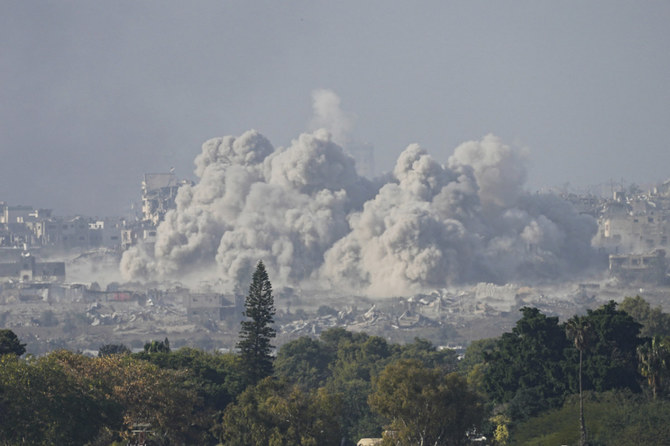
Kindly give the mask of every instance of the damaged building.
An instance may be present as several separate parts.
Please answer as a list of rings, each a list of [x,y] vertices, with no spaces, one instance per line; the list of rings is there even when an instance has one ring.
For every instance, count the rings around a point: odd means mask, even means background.
[[[175,200],[180,187],[186,185],[193,185],[191,181],[178,179],[172,171],[165,173],[145,173],[141,186],[141,197],[142,201],[141,214],[138,221],[133,224],[127,225],[121,230],[121,248],[125,250],[139,243],[151,244],[155,242],[157,233],[156,228],[160,222],[164,220],[166,212],[176,207]]]
[[[17,282],[30,282],[34,281],[47,282],[63,282],[65,279],[65,262],[38,262],[35,257],[28,253],[23,253],[19,259],[15,261],[0,263],[0,282],[12,281]]]
[[[655,249],[667,249],[670,232],[670,198],[664,187],[667,182],[660,186],[655,188],[648,194],[640,194],[628,197],[622,192],[616,192],[612,200],[607,201],[599,218],[599,231],[593,242],[594,246],[609,254],[619,254],[651,252]]]
[[[665,250],[658,249],[651,253],[643,254],[622,254],[609,256],[609,269],[612,276],[627,282],[654,284],[665,284],[668,280],[668,268]]]
[[[241,314],[242,309],[237,307],[234,303],[225,298],[224,295],[216,293],[188,293],[183,296],[183,300],[188,320],[193,323],[204,322],[210,320],[217,321],[221,321],[234,319],[237,320]]]
[[[46,248],[59,251],[82,250],[102,247],[112,249],[118,249],[121,245],[121,233],[127,221],[123,218],[107,218],[99,219],[80,216],[68,217],[54,217],[50,209],[35,209],[31,206],[12,206],[0,201],[0,247],[29,249]]]
[[[192,184],[189,180],[178,180],[173,172],[168,173],[146,173],[142,182],[142,217],[143,221],[149,222],[155,226],[163,220],[167,211],[175,208],[175,199],[180,186]]]

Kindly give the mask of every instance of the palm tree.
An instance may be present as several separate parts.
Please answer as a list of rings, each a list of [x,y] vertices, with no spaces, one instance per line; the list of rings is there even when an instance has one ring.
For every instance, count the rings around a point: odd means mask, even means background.
[[[566,322],[566,334],[569,339],[573,340],[575,346],[579,352],[579,388],[580,410],[580,446],[586,446],[587,438],[584,415],[582,385],[583,352],[589,347],[592,332],[592,328],[588,320],[584,317],[575,316]]]
[[[670,363],[670,350],[665,342],[662,341],[660,337],[654,336],[650,342],[639,346],[637,350],[638,357],[640,361],[640,370],[642,375],[647,378],[647,381],[652,391],[653,399],[656,399],[658,394],[662,390],[663,379],[668,375]]]

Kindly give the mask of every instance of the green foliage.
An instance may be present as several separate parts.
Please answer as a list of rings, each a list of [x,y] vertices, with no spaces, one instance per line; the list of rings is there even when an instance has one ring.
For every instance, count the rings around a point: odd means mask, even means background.
[[[439,368],[445,371],[453,371],[457,369],[458,365],[458,356],[456,352],[448,349],[438,350],[432,343],[425,339],[415,338],[413,343],[401,346],[401,349],[399,357],[403,359],[410,359],[419,360],[424,366],[434,368]]]
[[[12,330],[6,329],[0,329],[0,356],[8,354],[12,354],[18,356],[20,356],[24,354],[26,350],[25,347],[26,344],[22,344],[19,340],[17,336]]]
[[[273,347],[270,343],[271,339],[276,336],[276,332],[271,325],[274,321],[275,310],[271,284],[263,262],[259,261],[253,276],[245,302],[245,310],[243,314],[249,320],[241,321],[240,339],[236,346],[240,350],[241,361],[249,381],[253,384],[273,373],[273,363],[271,353]]]
[[[637,357],[637,348],[643,341],[638,337],[641,326],[627,313],[617,309],[617,305],[614,301],[610,302],[595,310],[588,310],[585,320],[591,325],[593,333],[593,339],[584,358],[584,389],[592,389],[601,392],[606,390],[628,388],[634,391],[640,391]],[[572,364],[578,363],[572,360]]]
[[[369,395],[372,391],[371,381],[388,363],[402,358],[417,360],[425,366],[446,371],[455,370],[457,362],[456,353],[449,350],[438,351],[431,343],[423,339],[416,339],[413,343],[402,346],[389,343],[382,338],[361,333],[351,333],[342,328],[333,328],[323,332],[318,340],[307,337],[303,337],[285,344],[279,351],[275,363],[275,374],[291,383],[299,385],[304,389],[316,389],[323,386],[331,394],[340,396],[343,409],[340,422],[344,436],[350,441],[355,442],[358,438],[380,436],[383,419],[377,414],[372,412],[367,402]]]
[[[98,357],[102,357],[115,354],[127,354],[131,353],[130,349],[126,346],[122,344],[104,344],[99,347],[98,353]]]
[[[159,341],[153,340],[144,344],[144,353],[170,353],[170,345],[167,336],[163,341]]]
[[[328,393],[338,396],[341,402],[342,409],[340,422],[344,438],[354,443],[360,438],[375,437],[380,437],[384,422],[383,418],[378,414],[373,412],[368,404],[368,397],[372,391],[372,386],[371,382],[360,379],[352,379],[341,381],[331,380],[325,387]]]
[[[589,427],[589,442],[594,445],[655,445],[666,444],[670,434],[670,401],[649,401],[642,397],[627,390],[621,391],[617,390],[600,393],[586,392],[585,397],[585,410]],[[568,398],[561,408],[548,411],[517,425],[512,429],[509,445],[553,446],[563,444],[576,444],[579,436],[578,427],[579,402],[577,398]]]
[[[560,404],[566,391],[566,378],[564,374],[563,351],[570,346],[562,328],[558,323],[558,318],[545,316],[538,309],[525,307],[521,309],[523,315],[510,334],[505,332],[496,343],[494,350],[484,354],[487,365],[484,378],[484,389],[493,401],[499,403],[511,402],[525,405],[524,413],[518,413],[524,416],[532,415],[543,408]],[[531,406],[526,404],[534,402]]]
[[[460,363],[452,350],[437,350],[428,340],[418,338],[408,345],[391,344],[381,337],[334,328],[323,332],[318,339],[304,337],[283,345],[274,362],[275,378],[259,379],[273,369],[269,340],[275,335],[271,327],[274,306],[268,276],[259,262],[247,301],[260,304],[247,307],[248,325],[242,325],[239,354],[212,354],[186,347],[172,352],[168,340],[148,342],[142,353],[128,354],[125,345],[101,345],[98,359],[59,350],[41,358],[20,359],[26,348],[10,330],[0,331],[0,444],[120,444],[130,439],[130,427],[137,423],[150,423],[153,444],[215,444],[217,440],[230,444],[298,445],[354,443],[361,437],[381,437],[383,424],[395,433],[385,437],[400,444],[415,444],[435,438],[430,444],[462,444],[464,432],[476,426],[489,435],[498,434],[497,444],[503,444],[508,431],[510,444],[569,444],[579,438],[577,400],[569,395],[577,390],[579,357],[582,352],[585,389],[638,389],[639,369],[658,396],[664,396],[668,380],[666,339],[639,339],[640,325],[613,302],[562,324],[533,308],[524,308],[514,329],[498,338],[472,342]],[[636,444],[658,444],[664,429],[657,427],[645,430],[642,414],[656,424],[667,425],[668,404],[659,397],[654,403],[628,392],[587,393],[585,412],[591,440],[602,444],[627,444],[614,439],[645,438]],[[483,393],[489,396],[488,406],[498,402],[496,421],[482,421],[484,409]],[[542,432],[532,424],[540,412],[543,417]],[[263,339],[244,350],[241,344],[250,339]],[[616,405],[632,405],[636,410],[613,410]],[[252,330],[255,320],[263,330]]]
[[[285,446],[302,445],[306,446],[329,445],[339,445],[341,436],[338,420],[341,409],[337,397],[327,394],[324,389],[314,392],[304,392],[300,387],[291,385],[285,381],[268,377],[243,392],[236,403],[229,406],[225,411],[222,422],[215,430],[220,439],[224,444],[232,446]]]
[[[188,374],[183,371],[161,369],[154,364],[135,359],[131,356],[113,355],[97,358],[89,358],[65,351],[51,353],[49,357],[56,361],[72,376],[79,382],[101,394],[105,401],[122,409],[122,424],[115,423],[107,426],[123,439],[129,439],[131,426],[141,423],[151,424],[152,442],[159,444],[207,444],[207,432],[211,422],[211,415],[204,407],[192,382],[188,381]]]
[[[276,375],[309,389],[315,389],[325,384],[326,379],[330,377],[331,371],[329,367],[335,357],[335,351],[327,346],[324,342],[306,336],[284,344],[279,350],[274,365]]]
[[[668,382],[670,379],[670,346],[668,342],[670,339],[666,338],[665,340],[655,336],[644,344],[638,346],[637,352],[639,360],[640,372],[646,379],[652,394],[653,400],[667,392]]]
[[[467,434],[480,426],[484,416],[484,407],[478,395],[468,389],[466,380],[457,373],[446,374],[439,368],[429,368],[417,360],[400,360],[387,366],[374,381],[373,392],[369,398],[369,404],[374,410],[390,421],[387,430],[393,434],[386,436],[384,444],[408,446],[421,444],[440,445],[461,445],[467,443]]]
[[[382,421],[378,415],[373,413],[367,403],[367,399],[372,390],[371,379],[392,359],[392,355],[399,353],[400,349],[397,345],[391,346],[382,338],[361,333],[353,333],[340,329],[334,329],[323,333],[320,339],[325,339],[326,346],[334,351],[334,358],[330,365],[331,375],[327,381],[325,386],[331,394],[341,395],[344,415],[342,422],[343,430],[347,439],[356,441],[358,438],[380,436]]]
[[[590,321],[585,317],[574,316],[565,323],[566,336],[573,341],[575,347],[579,352],[579,365],[578,374],[580,406],[580,440],[579,444],[582,446],[586,444],[587,438],[583,406],[583,361],[584,351],[590,347],[595,337],[593,327]]]
[[[377,414],[373,413],[367,403],[368,397],[372,390],[371,380],[389,363],[399,359],[413,359],[430,368],[437,368],[445,372],[455,370],[457,363],[456,353],[449,350],[438,351],[431,343],[423,339],[416,339],[413,343],[402,346],[389,343],[383,338],[362,333],[349,332],[342,328],[332,328],[322,333],[319,339],[303,337],[285,344],[279,351],[275,363],[275,375],[305,389],[316,389],[323,386],[331,394],[340,396],[343,409],[340,422],[344,436],[350,441],[355,442],[358,438],[380,436],[383,419]]]
[[[465,352],[462,359],[457,363],[457,368],[460,373],[467,377],[468,383],[471,388],[482,395],[486,395],[485,384],[485,379],[487,368],[485,358],[492,353],[498,340],[494,338],[486,338],[488,339],[477,340],[470,343]]]
[[[477,340],[471,342],[466,349],[462,359],[458,363],[458,370],[466,374],[471,372],[476,366],[485,362],[486,355],[489,355],[495,349],[498,339],[496,338],[487,338],[483,339]]]
[[[620,310],[624,311],[633,317],[635,321],[642,325],[640,332],[641,336],[646,337],[661,336],[659,337],[670,336],[670,314],[662,312],[661,306],[652,309],[649,303],[639,296],[633,297],[625,297],[619,306]]]
[[[205,407],[215,411],[223,411],[244,389],[244,380],[237,357],[233,354],[207,353],[198,349],[184,347],[169,353],[154,353],[150,354],[145,352],[134,354],[132,357],[147,361],[163,369],[182,371],[185,381],[192,385],[202,399]]]
[[[589,318],[586,317],[574,316],[565,323],[565,329],[566,335],[570,341],[571,340],[578,351],[583,352],[587,350],[595,340],[594,329],[590,322]]]
[[[612,301],[595,310],[588,310],[587,315],[571,319],[567,324],[559,325],[558,318],[545,316],[536,308],[522,308],[522,317],[510,333],[504,333],[496,342],[492,351],[484,351],[485,362],[483,388],[494,403],[509,403],[508,412],[516,422],[552,407],[558,407],[566,396],[578,391],[580,362],[582,366],[583,388],[599,391],[626,388],[636,391],[640,390],[636,350],[642,340],[638,337],[640,326],[629,314],[616,308],[616,303]],[[580,351],[584,357],[579,361]]]
[[[497,446],[506,446],[509,439],[509,430],[508,426],[511,420],[504,415],[499,414],[493,417],[488,420],[496,426],[493,435],[493,444]]]
[[[390,346],[383,338],[376,336],[372,336],[362,333],[355,333],[351,338],[340,341],[337,349],[336,358],[332,366],[333,380],[343,381],[359,379],[367,382],[371,382],[371,377],[378,373],[384,367],[391,356],[396,351],[397,346]]]
[[[57,351],[43,357],[21,360],[12,355],[0,356],[0,444],[29,444],[42,445],[65,444],[107,444],[130,437],[130,427],[138,422],[151,424],[153,444],[211,444],[208,432],[212,418],[183,372],[161,369],[147,362],[136,360],[129,356],[111,355],[96,359],[65,351]]]
[[[121,426],[121,410],[119,405],[105,398],[103,392],[96,388],[91,388],[87,380],[81,380],[70,372],[52,355],[40,358],[30,358],[25,361],[18,359],[13,355],[0,356],[0,444],[23,444],[42,445],[65,444],[86,444],[98,437],[104,426]]]

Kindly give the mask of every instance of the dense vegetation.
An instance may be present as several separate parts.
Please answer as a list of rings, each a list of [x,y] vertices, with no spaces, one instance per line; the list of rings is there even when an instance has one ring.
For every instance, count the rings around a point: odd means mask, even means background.
[[[499,337],[472,342],[460,361],[454,351],[437,349],[422,338],[405,345],[389,343],[384,338],[333,328],[315,337],[303,337],[283,345],[272,360],[272,368],[250,377],[248,359],[241,353],[212,353],[190,348],[170,349],[168,340],[147,342],[143,352],[130,353],[124,345],[103,345],[97,358],[60,350],[41,357],[23,357],[25,348],[9,329],[0,332],[0,445],[86,444],[97,445],[124,444],[146,431],[151,445],[203,444],[250,445],[353,445],[362,437],[383,437],[386,445],[462,445],[484,436],[483,444],[578,444],[580,440],[580,362],[582,379],[585,435],[590,445],[665,444],[670,436],[670,404],[669,397],[670,365],[667,315],[639,298],[626,298],[620,305],[612,302],[562,323],[534,308],[521,308],[521,317],[512,331]]]

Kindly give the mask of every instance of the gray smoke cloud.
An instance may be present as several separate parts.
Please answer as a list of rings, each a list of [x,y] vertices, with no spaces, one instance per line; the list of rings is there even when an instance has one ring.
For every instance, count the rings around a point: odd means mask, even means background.
[[[552,195],[528,194],[523,188],[526,177],[525,154],[492,135],[461,144],[443,165],[414,143],[401,153],[392,173],[373,183],[357,175],[353,159],[336,143],[332,132],[321,129],[301,135],[287,147],[275,149],[265,137],[253,130],[236,137],[215,138],[203,143],[202,151],[195,159],[195,173],[200,180],[194,185],[181,187],[177,197],[177,206],[158,227],[155,246],[136,246],[123,253],[120,270],[127,280],[202,278],[219,279],[228,288],[247,283],[257,260],[263,259],[276,286],[304,286],[372,296],[405,295],[450,285],[480,282],[532,281],[572,277],[584,272],[596,258],[590,243],[598,228],[593,218],[578,214],[570,204]],[[314,94],[316,122],[341,130],[340,141],[346,141],[347,126],[332,123],[342,122],[338,99],[325,90]]]
[[[341,101],[338,95],[333,91],[326,89],[317,89],[312,92],[313,116],[310,127],[312,131],[321,129],[325,129],[331,133],[333,141],[337,144],[346,148],[351,141],[351,136],[354,126],[354,116],[340,108]]]
[[[309,279],[323,262],[323,254],[339,239],[349,231],[347,217],[353,209],[358,209],[375,192],[370,183],[356,174],[353,159],[331,140],[330,134],[324,130],[301,135],[288,147],[275,150],[266,138],[252,130],[238,137],[216,138],[205,142],[195,161],[198,183],[193,186],[184,186],[178,191],[175,210],[169,211],[158,228],[155,246],[136,246],[125,252],[121,261],[121,271],[127,279],[153,278],[159,280],[206,273],[228,283],[247,281],[252,267],[262,258],[278,283],[289,284]]]
[[[346,282],[354,289],[363,289],[367,294],[379,296],[416,293],[426,288],[481,281],[503,283],[511,281],[561,278],[579,273],[596,258],[589,242],[598,229],[595,220],[577,213],[571,205],[552,195],[532,195],[522,191],[526,175],[524,152],[510,148],[493,135],[487,135],[482,140],[466,142],[458,147],[444,167],[417,145],[411,145],[400,155],[393,173],[394,181],[384,185],[374,199],[364,204],[363,210],[350,216],[351,232],[341,239],[327,253],[320,273],[335,286]]]

